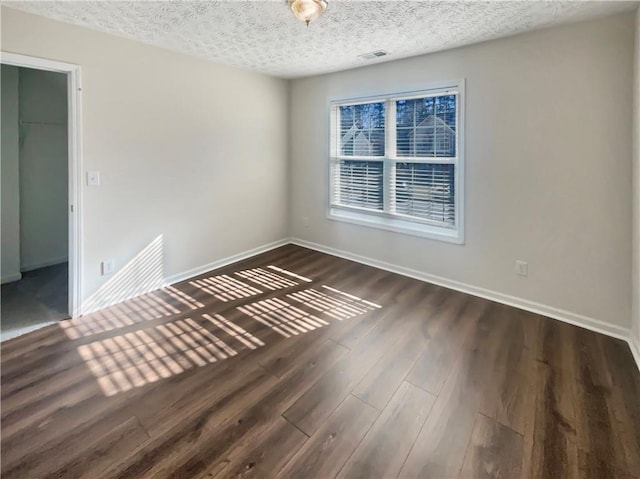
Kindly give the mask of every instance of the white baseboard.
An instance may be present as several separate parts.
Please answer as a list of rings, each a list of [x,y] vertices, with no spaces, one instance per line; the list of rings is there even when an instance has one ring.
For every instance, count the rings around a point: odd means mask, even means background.
[[[21,265],[21,271],[26,272],[46,267],[52,266],[63,263],[68,262],[68,257],[64,256],[65,257],[61,257],[49,260],[31,264],[25,265]]]
[[[86,315],[107,307],[126,301],[135,297],[143,295],[164,287],[189,279],[210,271],[274,249],[278,247],[283,246],[291,242],[289,238],[283,238],[283,239],[270,243],[218,260],[209,263],[165,278],[161,281],[156,283],[150,289],[143,288],[135,292],[135,294],[120,298],[115,301],[102,302],[98,307],[92,307],[89,303],[90,298],[83,302],[81,310],[81,315]]]
[[[291,242],[298,245],[374,267],[437,285],[494,301],[555,319],[616,338],[624,340],[630,343],[630,330],[619,326],[610,324],[599,320],[528,300],[493,291],[430,274],[341,250],[296,238],[292,238]]]
[[[22,275],[20,272],[12,274],[6,276],[2,276],[0,280],[0,283],[3,284],[21,280],[22,279]]]
[[[248,250],[192,269],[169,277],[165,278],[166,285],[171,285],[200,275],[208,272],[228,265],[277,248],[292,242],[289,238],[283,238],[283,239]]]

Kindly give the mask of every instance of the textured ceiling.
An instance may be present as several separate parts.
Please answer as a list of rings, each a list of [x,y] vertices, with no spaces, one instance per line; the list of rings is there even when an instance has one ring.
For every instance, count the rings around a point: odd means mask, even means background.
[[[329,72],[412,56],[492,39],[530,30],[572,22],[633,9],[637,2],[525,1],[474,2],[393,0],[383,1],[351,0],[329,0],[329,7],[323,16],[308,27],[293,17],[284,0],[228,0],[224,1],[86,1],[2,2],[7,6],[117,35],[218,62],[285,78],[292,78]],[[361,54],[380,49],[388,51],[389,55],[380,59],[366,61],[356,58]]]

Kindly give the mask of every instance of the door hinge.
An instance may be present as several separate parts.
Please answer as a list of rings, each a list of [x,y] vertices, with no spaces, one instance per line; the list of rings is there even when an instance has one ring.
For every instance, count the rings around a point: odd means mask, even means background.
[[[70,212],[73,213],[74,211],[74,205],[70,205]]]

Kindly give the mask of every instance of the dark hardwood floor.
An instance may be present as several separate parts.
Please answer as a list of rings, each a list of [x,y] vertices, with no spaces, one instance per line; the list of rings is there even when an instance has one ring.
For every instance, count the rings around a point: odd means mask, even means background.
[[[3,343],[1,357],[2,478],[8,478],[324,478],[626,478],[640,478],[640,376],[626,343],[524,311],[291,245],[81,318],[63,322]]]

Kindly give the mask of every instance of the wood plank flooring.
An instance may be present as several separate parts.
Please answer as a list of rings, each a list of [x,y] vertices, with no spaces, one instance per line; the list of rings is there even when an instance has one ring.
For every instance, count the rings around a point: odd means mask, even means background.
[[[640,479],[640,375],[624,342],[517,309],[302,248],[289,245],[72,321],[65,321],[1,344],[2,478],[397,478],[631,478]]]

